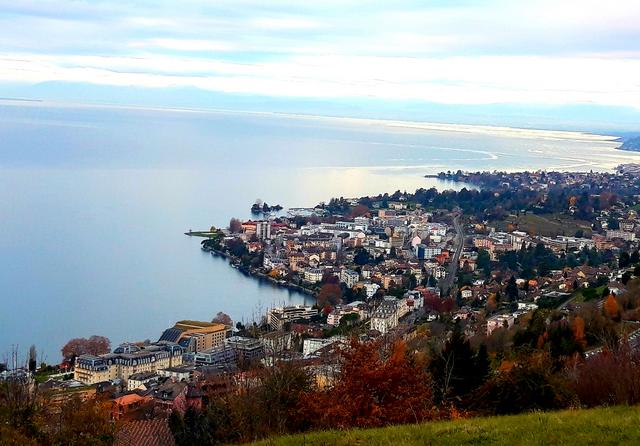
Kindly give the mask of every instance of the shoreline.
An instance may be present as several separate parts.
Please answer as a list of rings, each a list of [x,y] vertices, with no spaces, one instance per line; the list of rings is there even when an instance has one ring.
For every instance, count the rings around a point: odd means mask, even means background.
[[[290,282],[283,279],[277,279],[270,277],[266,274],[257,270],[241,266],[239,259],[231,254],[218,250],[203,247],[202,250],[209,253],[213,256],[220,257],[228,261],[231,267],[236,269],[243,274],[247,276],[256,278],[259,280],[268,282],[279,287],[284,288],[304,294],[316,298],[318,293],[314,290]]]

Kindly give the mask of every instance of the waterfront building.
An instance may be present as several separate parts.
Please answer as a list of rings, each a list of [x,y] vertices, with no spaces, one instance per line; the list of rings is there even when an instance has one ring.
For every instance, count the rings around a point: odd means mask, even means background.
[[[111,381],[117,379],[127,381],[132,374],[143,372],[154,372],[160,369],[180,365],[184,350],[179,344],[168,342],[159,342],[147,345],[129,344],[122,344],[111,353],[97,356],[93,355],[82,355],[77,358],[74,373],[74,379],[87,385],[91,385],[103,381]]]
[[[323,274],[323,269],[319,268],[315,268],[309,267],[304,269],[304,279],[306,282],[313,283],[319,282],[322,280]],[[317,256],[318,258],[318,262],[319,260],[319,256]],[[310,261],[311,263],[311,258]]]
[[[318,314],[318,311],[309,306],[305,306],[297,305],[298,306],[277,307],[268,311],[267,316],[267,322],[273,330],[282,330],[285,324],[288,322],[303,320],[309,320]]]
[[[208,349],[218,345],[222,345],[226,336],[227,328],[224,324],[187,320],[183,320],[178,322],[172,327],[164,331],[158,341],[172,342],[177,343],[184,347],[187,352],[196,352]]]
[[[271,238],[271,222],[266,220],[260,221],[255,221],[255,233],[256,237],[260,240],[267,240]]]

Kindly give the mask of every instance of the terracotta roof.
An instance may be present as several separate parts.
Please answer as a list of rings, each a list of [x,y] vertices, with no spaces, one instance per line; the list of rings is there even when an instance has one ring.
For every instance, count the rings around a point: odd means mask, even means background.
[[[153,420],[147,420],[130,422],[122,425],[117,431],[114,446],[175,446],[175,441],[169,427],[166,419],[157,419]]]
[[[146,398],[137,394],[133,393],[132,394],[128,394],[120,397],[113,400],[116,404],[124,406],[136,403],[143,400],[147,400],[149,398]]]

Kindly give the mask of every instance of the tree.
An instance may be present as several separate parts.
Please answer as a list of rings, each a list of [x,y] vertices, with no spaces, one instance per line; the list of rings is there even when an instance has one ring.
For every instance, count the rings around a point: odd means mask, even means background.
[[[506,287],[505,291],[510,301],[514,301],[517,300],[518,296],[518,288],[516,282],[515,276],[512,275],[509,280]]]
[[[476,263],[478,268],[483,272],[486,277],[490,277],[491,273],[491,260],[490,255],[488,251],[484,249],[480,249],[478,252],[478,255]]]
[[[559,376],[555,376],[551,372],[552,368],[548,358],[543,355],[538,355],[520,360],[513,365],[499,371],[493,376],[473,395],[471,406],[482,413],[496,415],[512,414],[535,410],[549,410],[567,407],[570,402],[570,396],[566,385]]]
[[[573,321],[572,328],[575,341],[584,349],[587,343],[586,341],[585,328],[585,322],[583,318],[579,316],[576,316]]]
[[[329,426],[340,429],[352,427],[371,427],[422,421],[432,418],[432,397],[428,376],[412,355],[407,352],[404,342],[397,342],[385,349],[380,342],[359,342],[353,339],[348,348],[341,353],[341,367],[333,389],[310,391],[303,400],[301,410],[310,424],[317,428],[325,428]]]
[[[241,257],[248,252],[245,243],[239,238],[235,238],[227,242],[227,246],[231,254],[236,257]]]
[[[317,298],[317,302],[319,307],[323,307],[328,304],[334,306],[341,303],[343,294],[342,293],[342,289],[339,284],[333,283],[325,283],[321,288]]]
[[[368,214],[369,213],[369,209],[367,206],[363,205],[358,205],[354,207],[353,207],[348,215],[352,218],[364,216]]]
[[[367,264],[371,261],[371,257],[369,253],[366,249],[360,247],[356,249],[354,259],[354,263],[361,266]]]
[[[235,218],[231,218],[229,225],[229,229],[231,233],[241,233],[242,231],[242,223],[239,219]]]
[[[619,309],[617,301],[614,295],[610,294],[606,299],[603,306],[604,311],[607,316],[612,319],[617,319],[619,316]]]
[[[212,320],[211,322],[214,323],[222,324],[229,327],[233,326],[233,322],[231,318],[228,314],[225,313],[220,311],[216,315]]]
[[[29,352],[28,368],[31,373],[35,373],[37,366],[37,354],[35,345],[31,345]]]
[[[619,259],[619,267],[621,268],[625,268],[629,266],[630,264],[630,256],[628,252],[624,251],[620,254]]]
[[[67,342],[61,351],[62,353],[63,359],[74,361],[76,357],[84,354],[99,355],[109,353],[111,348],[111,344],[108,338],[94,335],[89,338],[74,338]]]
[[[464,335],[459,324],[455,324],[452,334],[440,353],[434,352],[430,367],[431,372],[434,380],[436,395],[440,400],[456,400],[468,394],[482,383],[486,377],[486,358],[477,355]],[[479,369],[483,369],[481,373],[477,373]]]

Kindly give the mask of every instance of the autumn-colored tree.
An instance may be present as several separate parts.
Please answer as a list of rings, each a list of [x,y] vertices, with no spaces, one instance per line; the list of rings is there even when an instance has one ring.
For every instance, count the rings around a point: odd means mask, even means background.
[[[495,293],[491,293],[488,298],[487,300],[486,307],[487,312],[491,313],[492,312],[496,310],[497,306],[496,294]]]
[[[323,307],[328,304],[334,306],[341,303],[343,294],[341,288],[338,284],[332,283],[325,283],[321,288],[317,298],[317,302],[319,307]]]
[[[368,214],[369,214],[369,209],[367,206],[363,205],[357,205],[351,209],[350,214],[349,212],[349,217],[353,218],[358,217],[364,216]]]
[[[617,301],[614,295],[610,294],[605,301],[603,307],[605,313],[609,318],[613,319],[617,319],[619,316],[619,309]]]
[[[9,380],[0,383],[0,445],[42,445],[47,446],[70,445],[87,445],[102,446],[113,444],[114,438],[115,426],[110,417],[112,405],[108,402],[92,398],[85,401],[78,395],[57,395],[54,403],[49,399],[50,395],[41,393],[27,380]]]
[[[634,405],[640,403],[640,352],[632,349],[625,341],[614,351],[606,349],[601,353],[588,358],[569,373],[573,385],[573,389],[577,394],[581,404],[591,407],[601,405]]]
[[[225,313],[220,311],[216,315],[212,320],[211,322],[213,323],[217,323],[222,324],[226,326],[232,326],[233,322],[230,316],[229,315]]]
[[[435,311],[439,313],[447,313],[452,311],[455,305],[455,301],[450,298],[442,299],[437,296],[431,295],[426,297],[424,302],[425,308]]]
[[[341,370],[332,388],[308,392],[302,400],[300,408],[307,421],[312,427],[323,428],[330,426],[336,428],[369,427],[422,421],[433,417],[432,396],[429,377],[423,369],[406,350],[404,343],[398,341],[385,350],[380,342],[359,342],[353,339],[349,347],[342,352]]]
[[[577,200],[578,200],[576,196],[571,196],[569,199],[569,205],[572,206],[576,206],[577,204]]]
[[[94,398],[83,401],[79,396],[73,396],[65,401],[59,409],[49,414],[47,433],[53,445],[87,445],[106,446],[114,443],[116,425],[110,419],[112,406],[110,402]]]
[[[572,328],[574,339],[584,350],[587,344],[585,333],[585,323],[583,318],[579,316],[576,316],[573,321]]]
[[[109,353],[111,346],[110,340],[106,337],[94,335],[88,338],[74,338],[67,342],[61,351],[64,360],[68,360],[75,359],[75,357],[85,354],[98,355]]]
[[[568,406],[571,400],[571,393],[566,382],[561,375],[552,373],[552,360],[545,354],[527,355],[528,356],[500,367],[496,373],[470,397],[470,407],[484,414],[501,415],[536,410],[550,410],[563,408]]]

